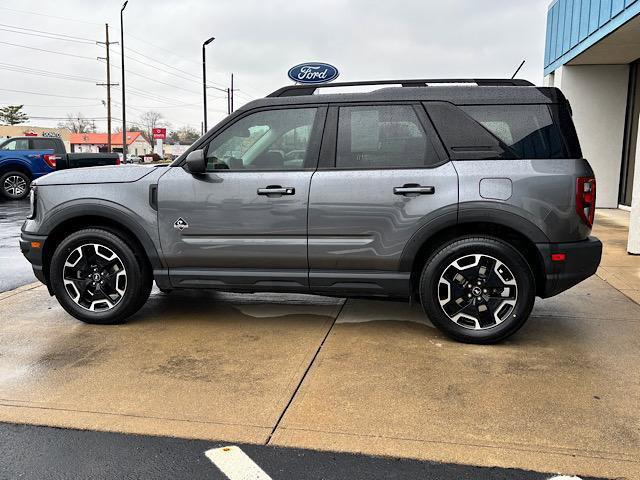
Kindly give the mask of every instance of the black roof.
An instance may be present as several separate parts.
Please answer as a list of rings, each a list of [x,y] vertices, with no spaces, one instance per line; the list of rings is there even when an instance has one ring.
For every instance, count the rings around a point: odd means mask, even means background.
[[[316,104],[399,101],[445,101],[460,105],[487,104],[524,104],[561,103],[565,99],[557,88],[537,87],[527,81],[519,80],[476,80],[472,79],[454,80],[439,80],[399,80],[337,83],[317,85],[293,85],[281,88],[265,98],[253,101],[245,105],[241,110],[256,108],[262,106]],[[349,93],[313,94],[320,88],[362,86],[381,84],[382,88],[367,93]]]

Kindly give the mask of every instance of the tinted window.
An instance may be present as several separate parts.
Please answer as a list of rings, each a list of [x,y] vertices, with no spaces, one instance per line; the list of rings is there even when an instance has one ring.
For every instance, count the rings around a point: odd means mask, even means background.
[[[304,168],[309,150],[311,135],[317,111],[316,107],[302,109],[283,109],[259,112],[243,117],[212,140],[207,150],[207,171],[224,170],[296,170]]]
[[[39,150],[45,150],[50,149],[56,151],[58,145],[56,141],[51,139],[48,139],[40,138],[38,139],[34,139],[32,140],[34,148],[34,149]]]
[[[516,158],[537,159],[567,158],[570,156],[566,145],[559,128],[552,118],[551,111],[547,105],[478,105],[460,107],[469,115],[514,152]]]
[[[399,105],[390,106],[341,107],[339,111],[336,168],[393,168],[430,166],[439,163],[439,159],[412,106]]]
[[[29,150],[29,148],[28,139],[17,139],[9,141],[3,145],[1,149],[4,150]]]

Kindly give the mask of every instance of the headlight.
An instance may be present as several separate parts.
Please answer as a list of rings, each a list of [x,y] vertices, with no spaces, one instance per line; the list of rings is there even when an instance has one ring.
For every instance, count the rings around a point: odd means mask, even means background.
[[[36,213],[37,195],[37,191],[36,186],[31,186],[30,193],[30,209],[29,214],[26,219],[31,219],[35,218]]]

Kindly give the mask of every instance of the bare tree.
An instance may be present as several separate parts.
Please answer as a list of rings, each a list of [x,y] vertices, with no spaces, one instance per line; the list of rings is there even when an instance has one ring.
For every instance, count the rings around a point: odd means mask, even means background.
[[[164,119],[161,113],[154,111],[148,111],[141,115],[140,120],[142,135],[150,144],[153,144],[153,132],[152,134],[154,128],[159,128],[168,126],[168,123]]]
[[[74,133],[95,133],[96,129],[94,122],[88,119],[86,119],[82,113],[79,112],[75,115],[71,113],[67,114],[67,121],[58,123],[58,127],[63,128],[67,128]]]

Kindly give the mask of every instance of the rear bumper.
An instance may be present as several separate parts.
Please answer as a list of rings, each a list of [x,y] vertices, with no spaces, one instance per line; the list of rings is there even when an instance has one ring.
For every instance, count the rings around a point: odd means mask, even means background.
[[[602,244],[596,237],[591,237],[581,242],[536,244],[545,265],[545,284],[539,293],[539,297],[546,298],[551,297],[571,288],[594,274],[600,264],[602,252]],[[565,261],[552,261],[552,254],[565,254]]]
[[[44,263],[43,256],[43,250],[46,236],[29,234],[24,232],[22,232],[19,242],[21,251],[25,257],[32,265],[34,274],[39,281],[47,285],[47,279],[43,267]],[[35,243],[39,243],[40,247],[34,247]]]

